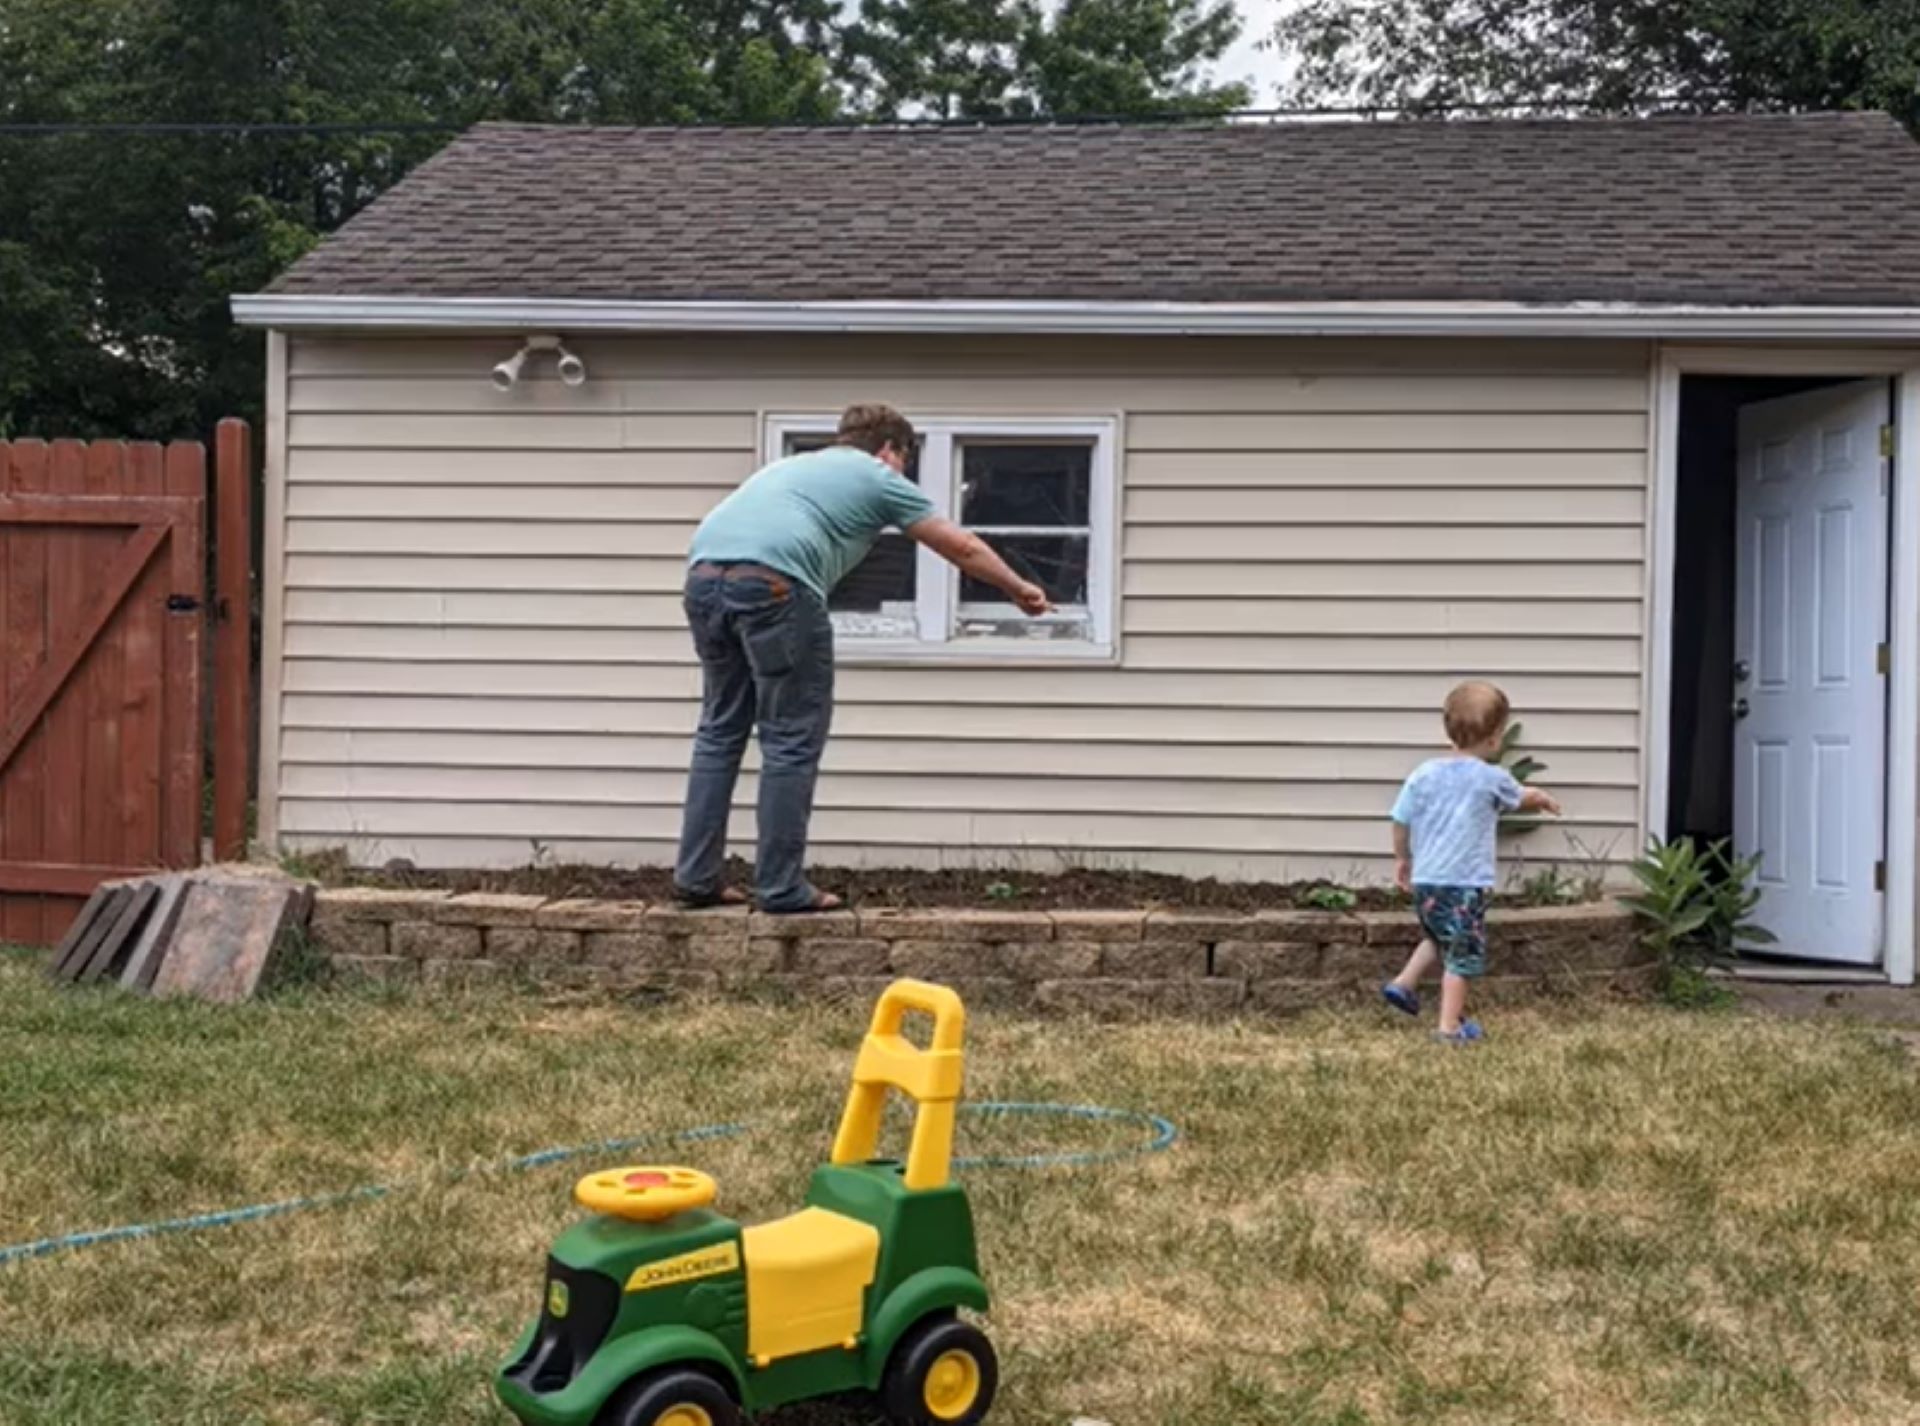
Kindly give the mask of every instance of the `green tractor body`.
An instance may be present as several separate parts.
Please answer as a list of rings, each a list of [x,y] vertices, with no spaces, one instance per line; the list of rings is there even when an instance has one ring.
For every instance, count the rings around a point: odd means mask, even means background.
[[[634,1386],[662,1374],[694,1372],[717,1382],[736,1409],[750,1414],[800,1400],[859,1390],[882,1390],[918,1404],[891,1412],[905,1424],[979,1421],[990,1403],[996,1370],[985,1338],[952,1322],[959,1309],[986,1311],[989,1297],[978,1264],[972,1215],[964,1190],[946,1179],[943,1145],[937,1185],[912,1188],[910,1164],[877,1158],[845,1163],[837,1145],[835,1162],[814,1171],[802,1212],[775,1224],[747,1227],[702,1205],[644,1221],[603,1211],[565,1230],[551,1250],[541,1311],[495,1377],[499,1398],[526,1426],[654,1426],[654,1421],[722,1426],[725,1417],[696,1403],[635,1416],[623,1406]],[[912,1382],[901,1382],[903,1340],[937,1330],[966,1330],[975,1338],[937,1357],[948,1377],[946,1396],[921,1363]],[[983,1360],[954,1365],[955,1350]],[[689,1170],[638,1170],[652,1176]],[[971,1388],[954,1374],[972,1371]]]

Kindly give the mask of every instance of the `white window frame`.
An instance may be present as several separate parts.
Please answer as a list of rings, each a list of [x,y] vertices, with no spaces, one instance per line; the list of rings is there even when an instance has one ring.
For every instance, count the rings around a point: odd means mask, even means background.
[[[1118,544],[1118,455],[1121,425],[1117,416],[1057,418],[907,414],[921,440],[919,483],[939,516],[960,524],[955,453],[960,443],[1026,439],[1091,441],[1090,538],[1087,605],[1091,636],[1085,640],[965,639],[959,637],[959,571],[936,555],[916,545],[916,620],[920,635],[914,639],[850,636],[836,631],[836,657],[847,663],[928,662],[1114,662],[1118,656],[1119,549]],[[837,414],[763,414],[763,456],[768,462],[784,456],[788,437],[832,434],[837,428]]]

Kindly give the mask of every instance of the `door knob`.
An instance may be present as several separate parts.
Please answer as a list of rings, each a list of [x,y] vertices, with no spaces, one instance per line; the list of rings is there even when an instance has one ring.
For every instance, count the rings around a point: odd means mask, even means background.
[[[1737,700],[1734,704],[1732,710],[1733,715],[1736,720],[1745,719],[1750,713],[1749,701],[1744,697]]]
[[[1745,660],[1737,660],[1733,666],[1733,674],[1736,682],[1745,682],[1751,677],[1751,664]]]

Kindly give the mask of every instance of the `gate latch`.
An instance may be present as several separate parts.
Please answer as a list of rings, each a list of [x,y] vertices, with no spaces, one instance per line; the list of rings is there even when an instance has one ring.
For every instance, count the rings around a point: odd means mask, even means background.
[[[166,608],[169,613],[189,613],[198,612],[201,608],[201,599],[189,594],[173,594],[168,597]]]

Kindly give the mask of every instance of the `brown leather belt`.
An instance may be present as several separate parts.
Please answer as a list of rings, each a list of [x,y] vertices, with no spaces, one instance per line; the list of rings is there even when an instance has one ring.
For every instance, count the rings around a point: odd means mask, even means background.
[[[720,563],[703,561],[692,565],[689,570],[690,575],[705,577],[719,577],[723,579],[752,578],[764,580],[774,587],[775,592],[783,596],[791,589],[791,577],[763,565],[747,562],[734,562]]]

